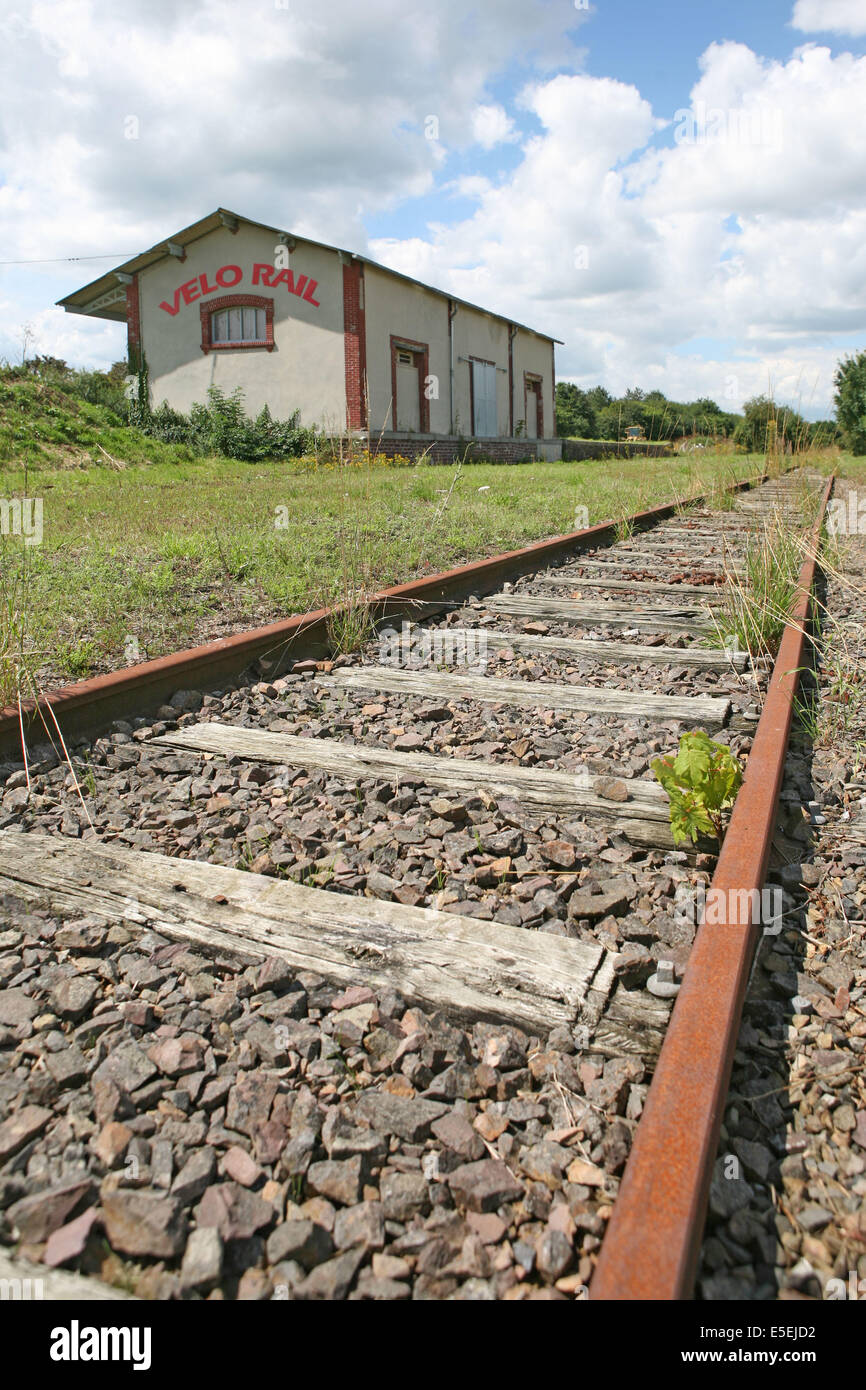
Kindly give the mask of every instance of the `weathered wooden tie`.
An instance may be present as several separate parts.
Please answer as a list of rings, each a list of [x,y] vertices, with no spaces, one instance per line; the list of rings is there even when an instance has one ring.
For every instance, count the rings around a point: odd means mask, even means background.
[[[294,735],[211,722],[187,726],[148,742],[176,749],[225,757],[238,756],[246,761],[320,770],[349,783],[372,778],[398,786],[410,780],[458,795],[476,795],[482,791],[544,813],[604,820],[638,844],[672,847],[667,796],[653,780],[613,778],[626,799],[618,802],[601,796],[593,784],[605,779],[598,774],[560,771],[478,760],[381,749],[333,740],[304,738]]]
[[[68,837],[0,830],[0,890],[63,911],[81,912],[113,924],[122,919],[183,942],[193,942],[208,952],[255,960],[277,955],[296,970],[313,972],[347,987],[363,979],[373,990],[394,989],[408,1000],[441,1008],[462,1017],[512,1023],[532,1033],[577,1024],[590,1004],[592,1017],[600,1016],[613,981],[605,948],[591,943],[372,898],[358,898],[230,868]]]
[[[730,699],[717,697],[652,695],[641,691],[621,691],[598,686],[581,686],[423,670],[417,671],[385,666],[366,666],[353,669],[342,669],[315,679],[316,684],[325,688],[362,691],[368,690],[456,701],[466,700],[564,712],[588,712],[610,716],[670,720],[716,728],[724,724],[730,708]]]
[[[581,577],[545,574],[524,582],[534,585],[549,585],[554,588],[570,588],[613,589],[648,593],[662,598],[668,596],[700,596],[707,604],[716,605],[724,602],[725,596],[721,589],[711,585],[669,584],[662,582],[616,578],[609,578],[595,574]]]
[[[0,1286],[3,1290],[2,1301],[60,1301],[76,1303],[86,1301],[139,1301],[136,1296],[96,1279],[71,1271],[50,1267],[12,1256],[0,1248]]]
[[[448,628],[448,634],[468,642],[470,634],[473,640],[486,642],[488,652],[505,648],[532,653],[559,655],[571,660],[598,660],[611,664],[626,664],[681,665],[710,670],[745,669],[746,654],[693,646],[684,647],[652,646],[610,640],[552,637],[486,628],[468,629]]]
[[[587,627],[602,625],[637,629],[646,632],[679,632],[696,635],[713,629],[709,606],[702,607],[673,604],[660,607],[637,605],[622,605],[605,601],[573,600],[506,594],[483,599],[485,607],[495,612],[534,620],[567,622]]]

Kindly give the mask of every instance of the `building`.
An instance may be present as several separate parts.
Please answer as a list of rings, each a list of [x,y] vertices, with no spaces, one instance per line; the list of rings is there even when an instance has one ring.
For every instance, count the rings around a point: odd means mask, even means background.
[[[185,414],[214,384],[227,393],[241,386],[248,414],[256,415],[266,403],[274,417],[285,418],[300,409],[301,422],[336,435],[365,435],[379,452],[416,454],[427,447],[435,459],[453,458],[474,438],[485,455],[500,459],[559,456],[554,413],[554,345],[556,340],[428,286],[359,255],[305,239],[221,209],[59,301],[66,311],[127,323],[129,363],[146,367],[151,406],[167,403]]]

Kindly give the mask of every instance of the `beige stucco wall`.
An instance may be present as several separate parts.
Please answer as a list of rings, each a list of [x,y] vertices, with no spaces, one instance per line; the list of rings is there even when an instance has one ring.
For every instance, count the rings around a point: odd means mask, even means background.
[[[222,227],[189,246],[185,262],[170,256],[141,272],[139,279],[142,343],[148,363],[152,406],[165,401],[185,414],[195,402],[205,402],[208,386],[217,385],[228,394],[238,385],[244,392],[246,412],[254,417],[267,402],[274,416],[284,418],[300,408],[302,423],[341,434],[346,422],[345,365],[342,266],[337,252],[300,240],[288,260],[292,272],[318,282],[314,294],[318,307],[278,285],[253,284],[254,263],[275,264],[276,233],[242,223],[235,234]],[[367,264],[364,268],[367,386],[370,436],[392,429],[391,335],[429,346],[428,373],[435,379],[429,401],[429,432],[446,436],[451,430],[448,297]],[[508,323],[490,314],[459,304],[453,322],[455,432],[471,436],[470,357],[493,362],[497,368],[497,435],[510,435],[508,387]],[[200,305],[230,293],[273,297],[275,349],[220,349],[202,353]],[[554,433],[552,354],[550,342],[520,328],[513,339],[514,425],[524,418],[524,370],[543,377],[544,436]],[[218,268],[238,265],[244,274],[236,285],[215,287]],[[215,291],[201,294],[200,275]],[[162,301],[178,309],[173,315],[160,307]],[[186,284],[191,301],[176,292]]]
[[[174,408],[187,413],[194,402],[205,402],[208,387],[215,384],[229,394],[237,385],[243,388],[247,413],[254,417],[267,402],[274,417],[284,418],[300,408],[302,423],[343,432],[346,418],[342,269],[337,253],[300,240],[288,260],[296,280],[302,274],[319,282],[313,294],[319,307],[288,291],[285,282],[272,287],[251,281],[254,263],[274,265],[276,234],[242,223],[235,234],[222,227],[189,246],[185,262],[170,256],[141,272],[139,279],[142,342],[148,365],[153,407],[165,400]],[[201,350],[200,304],[227,294],[247,293],[274,298],[274,349]],[[164,301],[173,307],[176,289],[205,274],[207,285],[215,285],[216,270],[227,265],[238,265],[244,274],[238,285],[222,287],[187,304],[181,295],[177,314],[171,315],[159,306]]]
[[[527,329],[520,329],[515,336],[513,344],[514,402],[514,413],[515,431],[519,423],[525,420],[524,372],[542,377],[543,434],[539,437],[548,438],[555,436],[554,404],[553,347],[550,341],[537,336]]]
[[[495,364],[497,389],[497,436],[509,436],[508,379],[508,325],[502,320],[485,313],[460,304],[454,319],[455,365],[455,432],[470,437],[473,429],[470,388],[471,370],[470,361],[461,359],[477,358]]]
[[[368,264],[365,269],[366,354],[371,436],[394,428],[392,408],[391,336],[429,346],[429,375],[436,378],[433,389],[439,392],[429,400],[429,429],[432,434],[451,433],[450,368],[447,297],[394,277]],[[497,435],[506,438],[510,433],[507,321],[459,303],[453,320],[454,396],[454,431],[468,437],[472,434],[470,378],[472,357],[494,363],[497,369]],[[523,371],[530,371],[543,377],[544,436],[549,437],[554,433],[552,351],[550,342],[520,328],[514,338],[514,424],[524,419]]]
[[[450,428],[449,409],[448,299],[429,290],[397,278],[368,264],[364,266],[367,376],[370,435],[375,438],[381,431],[393,429],[391,359],[391,335],[429,346],[428,373],[437,379],[431,389],[439,392],[429,397],[429,432],[447,434]]]

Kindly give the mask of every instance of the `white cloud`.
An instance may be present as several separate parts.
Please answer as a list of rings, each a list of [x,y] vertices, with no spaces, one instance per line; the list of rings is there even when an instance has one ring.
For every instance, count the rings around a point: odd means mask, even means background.
[[[227,0],[190,0],[183,5],[135,0],[119,8],[105,0],[43,0],[32,5],[28,20],[13,12],[0,19],[0,66],[4,111],[0,145],[5,170],[0,229],[15,245],[41,237],[56,245],[57,209],[69,201],[68,236],[92,249],[95,226],[105,235],[151,241],[222,202],[323,237],[363,239],[362,214],[430,190],[437,163],[437,142],[424,138],[423,123],[433,114],[444,146],[462,145],[475,124],[486,140],[505,138],[510,128],[503,108],[483,102],[488,76],[509,64],[520,50],[542,64],[573,52],[564,31],[576,21],[559,6],[510,0],[467,12],[460,0],[444,0],[434,8],[370,0],[361,14],[353,0],[299,0],[286,10],[267,3],[236,5]],[[26,195],[30,201],[30,222],[6,224],[2,211]],[[127,117],[138,119],[138,139],[125,138]]]
[[[589,76],[559,77],[527,88],[522,102],[543,124],[543,133],[525,142],[522,162],[506,180],[479,192],[478,209],[464,221],[399,247],[400,267],[476,300],[482,284],[486,301],[567,341],[558,354],[558,374],[622,389],[638,383],[689,399],[706,393],[734,407],[772,381],[777,389],[801,398],[813,413],[827,413],[839,341],[866,329],[866,61],[808,46],[784,63],[764,62],[742,44],[715,44],[704,54],[689,108],[705,117],[690,139],[659,148],[648,144],[660,124],[634,86]],[[378,247],[382,259],[394,262],[394,248]],[[727,229],[733,214],[739,231]]]
[[[478,105],[472,114],[471,127],[474,141],[486,149],[492,149],[496,145],[514,138],[513,122],[501,105]]]
[[[854,36],[866,35],[866,10],[862,0],[797,0],[791,22],[792,26],[804,32],[831,32]]]
[[[809,44],[782,61],[766,61],[742,43],[713,43],[703,55],[688,106],[664,122],[633,84],[582,74],[567,35],[582,16],[560,0],[509,0],[468,10],[461,0],[423,7],[416,3],[293,0],[291,10],[213,0],[132,0],[120,9],[105,0],[43,0],[1,17],[0,238],[6,259],[113,251],[131,254],[222,204],[304,234],[365,251],[367,219],[436,193],[439,219],[420,234],[377,238],[368,247],[376,259],[567,340],[558,353],[558,374],[621,389],[636,383],[688,399],[707,394],[732,405],[773,382],[826,412],[838,347],[866,337],[866,59]],[[0,271],[0,353],[15,354],[14,325],[36,320],[40,350],[78,361],[113,360],[122,348],[122,328],[61,315],[46,305],[104,268],[95,262],[56,273]],[[525,58],[523,89],[509,102],[493,81]],[[854,14],[824,0],[822,22]],[[472,214],[453,220],[456,196],[471,199]],[[510,146],[505,173],[494,164],[504,142]],[[138,139],[124,138],[131,115],[139,120]],[[437,138],[424,138],[428,117],[437,118]],[[806,25],[811,7],[801,2],[795,13]],[[459,176],[446,162],[457,150]]]
[[[470,144],[474,122],[487,141],[511,133],[504,109],[488,101],[487,80],[517,62],[534,72],[560,61],[580,62],[568,36],[582,18],[560,3],[509,0],[468,10],[461,0],[442,0],[434,7],[369,0],[360,10],[354,0],[295,0],[284,10],[269,0],[240,5],[228,0],[131,0],[119,7],[108,0],[22,0],[17,8],[0,7],[0,168],[0,239],[6,260],[140,250],[221,204],[310,236],[365,250],[365,218],[432,191],[448,150]],[[53,292],[69,292],[86,277],[72,266]],[[0,271],[7,294],[11,283],[23,286],[19,271]],[[438,123],[438,139],[425,138],[425,122],[432,114]],[[0,354],[13,350],[0,323]],[[30,312],[26,286],[18,313]]]

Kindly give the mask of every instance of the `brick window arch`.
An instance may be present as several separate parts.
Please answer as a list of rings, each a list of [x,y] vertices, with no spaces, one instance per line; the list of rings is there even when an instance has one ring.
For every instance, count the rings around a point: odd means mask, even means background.
[[[240,294],[219,296],[199,305],[202,331],[201,349],[204,354],[217,350],[264,349],[274,351],[274,301],[272,297]],[[250,317],[243,319],[242,315],[232,316],[225,311],[260,310],[263,320],[257,312],[254,317],[255,323],[254,336],[248,336]],[[227,329],[241,324],[241,336],[233,338],[225,336]],[[260,336],[262,325],[264,329],[264,336]]]

